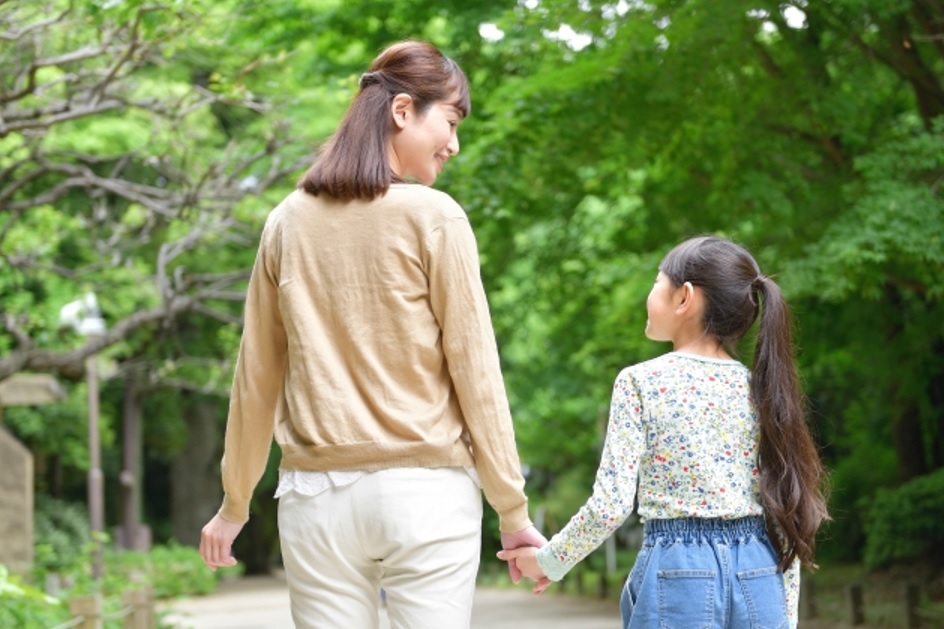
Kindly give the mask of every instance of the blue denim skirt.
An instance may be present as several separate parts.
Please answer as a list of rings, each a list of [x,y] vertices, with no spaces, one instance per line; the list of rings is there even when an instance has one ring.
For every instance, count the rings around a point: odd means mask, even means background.
[[[645,523],[643,544],[623,590],[620,603],[624,629],[786,629],[789,624],[783,574],[777,567],[777,556],[767,536],[762,517],[750,517],[731,520],[707,519],[653,520]]]

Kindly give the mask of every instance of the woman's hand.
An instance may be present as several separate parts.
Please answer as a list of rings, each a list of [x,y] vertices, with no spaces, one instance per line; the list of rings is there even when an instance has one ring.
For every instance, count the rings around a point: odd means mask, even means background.
[[[200,554],[205,564],[213,571],[220,567],[234,566],[237,562],[232,553],[232,544],[243,527],[243,523],[236,523],[223,519],[218,513],[204,526],[201,532],[201,539],[199,549]]]

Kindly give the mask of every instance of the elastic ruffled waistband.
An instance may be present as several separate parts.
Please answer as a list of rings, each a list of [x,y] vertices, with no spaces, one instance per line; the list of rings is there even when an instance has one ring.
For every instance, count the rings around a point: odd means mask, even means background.
[[[764,537],[766,533],[763,517],[757,516],[732,519],[710,518],[697,518],[650,520],[644,523],[644,533],[646,537],[671,537],[678,540],[684,541],[689,539],[695,541],[706,539],[735,539],[750,536]]]

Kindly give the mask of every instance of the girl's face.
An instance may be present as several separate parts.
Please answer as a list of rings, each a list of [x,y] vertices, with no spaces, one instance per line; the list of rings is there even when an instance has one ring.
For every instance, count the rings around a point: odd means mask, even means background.
[[[423,114],[418,114],[411,100],[401,108],[394,105],[394,114],[395,131],[391,141],[391,165],[395,173],[403,179],[414,179],[427,186],[433,184],[448,159],[459,152],[458,126],[462,119],[460,111],[454,106],[443,101],[434,102]]]
[[[648,338],[655,341],[673,341],[677,331],[678,323],[675,313],[677,302],[676,297],[678,291],[682,289],[674,285],[672,281],[665,274],[660,271],[647,299],[647,308],[648,318],[645,333]]]

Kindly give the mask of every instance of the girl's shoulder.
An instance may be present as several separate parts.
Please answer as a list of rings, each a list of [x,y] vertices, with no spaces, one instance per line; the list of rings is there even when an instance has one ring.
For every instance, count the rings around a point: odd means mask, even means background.
[[[747,367],[738,361],[717,359],[677,352],[670,352],[659,356],[624,368],[620,374],[619,378],[636,382],[637,384],[662,382],[679,378],[689,379],[701,376],[709,377],[713,374],[726,373],[734,373],[740,376],[749,377],[749,371]]]

